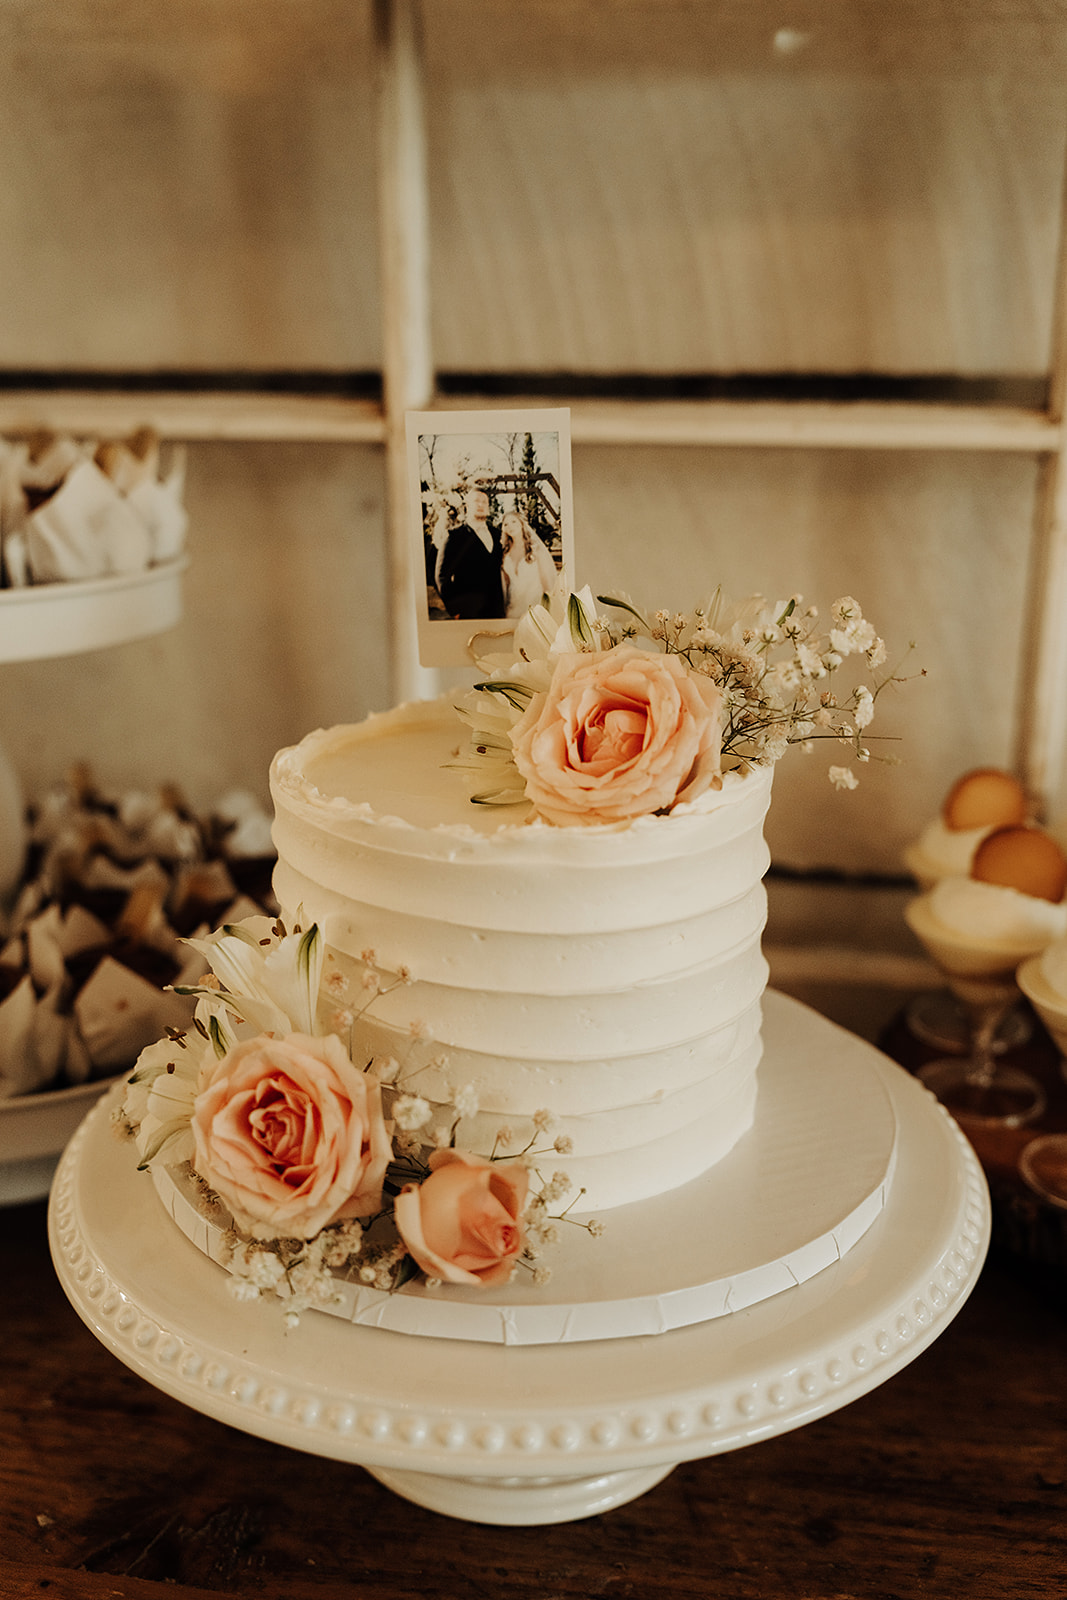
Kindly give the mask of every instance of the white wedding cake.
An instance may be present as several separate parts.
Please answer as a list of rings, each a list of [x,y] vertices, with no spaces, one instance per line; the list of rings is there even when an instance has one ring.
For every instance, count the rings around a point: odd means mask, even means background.
[[[271,763],[278,919],[250,919],[191,942],[213,970],[197,987],[196,1027],[169,1033],[141,1053],[120,1114],[172,1217],[232,1273],[239,1296],[280,1295],[291,1318],[307,1306],[446,1337],[587,1338],[717,1314],[816,1272],[878,1213],[892,1161],[892,1118],[882,1103],[860,1110],[844,1084],[834,1114],[815,1113],[780,1056],[757,1094],[766,965],[761,951],[768,852],[762,835],[776,761],[790,743],[849,745],[860,762],[877,687],[826,688],[847,654],[877,667],[885,648],[849,596],[835,604],[825,636],[798,600],[643,617],[621,596],[604,617],[586,590],[535,608],[518,624],[511,656],[483,661],[484,678],[459,700],[413,704],[306,737]],[[615,1208],[627,1208],[618,1249],[600,1248],[613,1306],[635,1299],[626,1241],[641,1222],[682,1238],[695,1301],[667,1312],[659,1289],[639,1299],[645,1310],[587,1318],[585,1249]],[[689,1234],[706,1212],[734,1220],[782,1181],[799,1198],[797,1248],[784,1248],[780,1232],[729,1262],[697,1263]],[[827,1187],[826,1129],[839,1127],[863,1119],[871,1138],[854,1137],[829,1216],[815,1226],[810,1208]],[[515,1300],[535,1291],[548,1294],[519,1330]],[[468,1290],[489,1291],[484,1315],[470,1314]],[[850,767],[829,768],[837,788],[855,786]]]
[[[671,815],[643,816],[631,822],[567,828],[532,820],[530,806],[476,807],[449,765],[463,740],[463,728],[448,701],[409,705],[356,725],[315,732],[277,755],[270,770],[278,862],[273,883],[287,923],[313,921],[321,927],[331,959],[357,994],[381,989],[359,1019],[358,1036],[371,1053],[404,1062],[404,1075],[428,1101],[478,1105],[458,1123],[457,1145],[486,1155],[507,1127],[514,1148],[531,1145],[535,1112],[548,1111],[567,1154],[552,1153],[552,1167],[567,1172],[581,1212],[630,1203],[686,1183],[724,1156],[753,1122],[760,1051],[760,1002],[768,972],[759,946],[767,908],[761,881],[770,860],[761,830],[771,794],[771,767],[735,772]]]

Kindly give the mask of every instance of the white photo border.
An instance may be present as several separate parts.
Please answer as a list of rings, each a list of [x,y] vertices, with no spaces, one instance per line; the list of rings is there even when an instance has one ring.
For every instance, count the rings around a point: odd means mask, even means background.
[[[501,410],[458,410],[406,412],[406,426],[408,506],[419,659],[424,667],[474,666],[472,643],[477,638],[479,650],[506,649],[518,618],[512,617],[456,618],[441,614],[440,600],[428,575],[420,448],[421,440],[428,437],[457,439],[466,436],[474,441],[508,433],[555,434],[559,499],[559,528],[562,556],[561,576],[574,586],[574,529],[571,462],[570,412],[568,408],[527,408]]]

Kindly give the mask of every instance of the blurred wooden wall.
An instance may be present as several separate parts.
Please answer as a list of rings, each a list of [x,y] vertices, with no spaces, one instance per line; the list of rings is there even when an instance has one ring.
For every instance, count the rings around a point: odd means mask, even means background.
[[[177,779],[200,802],[237,782],[260,790],[273,749],[321,723],[359,718],[395,693],[388,441],[399,403],[445,374],[452,403],[492,381],[509,393],[574,394],[578,576],[671,605],[690,603],[717,584],[829,602],[850,591],[923,680],[899,692],[871,730],[898,736],[902,768],[871,767],[855,795],[830,791],[823,756],[793,756],[777,777],[771,841],[779,863],[887,877],[956,774],[976,763],[1034,764],[1055,809],[1064,799],[1057,632],[1041,603],[1059,577],[1049,546],[1063,440],[1056,387],[1059,234],[1067,125],[1067,6],[1052,0],[802,0],[787,11],[759,0],[353,0],[6,1],[0,12],[0,405],[0,428],[63,420],[95,430],[136,416],[191,440],[187,501],[193,517],[185,621],[173,634],[92,656],[0,668],[0,735],[32,795],[82,757],[115,784]],[[378,94],[400,28],[401,74],[385,86],[422,119],[425,214],[410,215],[410,157]],[[105,398],[84,392],[84,375],[151,375],[153,394]],[[263,393],[278,373],[311,389],[361,373],[354,399]],[[873,945],[896,942],[896,904],[869,917]],[[374,396],[383,362],[394,383],[392,423]],[[1050,700],[1034,742],[1035,681]],[[425,327],[411,308],[425,267]],[[412,272],[397,286],[398,230]],[[248,396],[211,396],[220,374]]]

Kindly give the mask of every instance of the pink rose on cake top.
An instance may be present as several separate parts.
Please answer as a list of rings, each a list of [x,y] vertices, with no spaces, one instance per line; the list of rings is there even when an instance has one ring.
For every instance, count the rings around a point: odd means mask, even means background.
[[[515,764],[525,783],[526,794],[542,819],[561,825],[625,821],[637,816],[671,810],[675,805],[696,798],[719,780],[721,760],[721,691],[710,678],[690,673],[677,655],[651,656],[624,642],[603,653],[565,655],[558,658],[547,692],[534,696],[511,733]]]
[[[374,1289],[394,1290],[415,1274],[480,1291],[525,1270],[534,1285],[549,1275],[542,1251],[569,1225],[600,1232],[598,1213],[654,1197],[697,1178],[742,1140],[755,1118],[766,966],[759,944],[766,915],[764,822],[774,764],[791,744],[810,750],[826,737],[864,764],[885,648],[850,596],[835,603],[826,629],[800,600],[730,606],[719,596],[691,613],[642,613],[622,596],[596,602],[588,589],[535,606],[518,624],[510,654],[478,662],[482,677],[458,707],[444,699],[310,734],[271,764],[279,921],[249,920],[193,943],[215,975],[194,988],[197,1027],[144,1051],[127,1092],[124,1119],[164,1193],[166,1168],[189,1162],[207,1205],[223,1206],[234,1231],[229,1267],[239,1295],[280,1294],[289,1316],[328,1301],[338,1272]],[[831,767],[833,784],[854,787],[851,767]],[[848,657],[869,682],[843,684]]]
[[[876,696],[890,679],[841,690],[836,675],[850,654],[875,670],[885,662],[885,646],[852,597],[842,597],[832,608],[830,629],[820,634],[817,608],[803,606],[799,596],[772,606],[761,596],[733,605],[718,590],[707,604],[689,613],[656,612],[648,618],[624,596],[594,597],[588,587],[577,594],[563,592],[531,609],[516,628],[511,656],[483,658],[486,677],[457,708],[473,732],[468,752],[454,763],[488,785],[473,795],[477,803],[510,805],[526,799],[535,815],[557,826],[625,822],[674,810],[721,786],[721,772],[774,764],[791,744],[808,749],[822,737],[849,744],[859,764],[871,759],[863,736],[873,717]],[[831,767],[831,780],[838,789],[855,786],[851,768]]]

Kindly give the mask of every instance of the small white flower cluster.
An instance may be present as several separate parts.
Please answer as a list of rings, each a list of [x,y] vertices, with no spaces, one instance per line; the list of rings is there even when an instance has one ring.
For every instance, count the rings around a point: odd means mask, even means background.
[[[470,1084],[466,1084],[456,1091],[453,1097],[453,1103],[457,1118],[462,1119],[474,1118],[479,1112],[479,1098],[476,1088]]]
[[[594,1238],[602,1237],[605,1225],[598,1219],[594,1218],[579,1222],[571,1218],[569,1213],[585,1193],[584,1189],[578,1191],[562,1211],[553,1213],[548,1208],[558,1202],[573,1189],[573,1182],[567,1174],[557,1171],[547,1182],[542,1181],[540,1189],[530,1197],[524,1217],[525,1243],[522,1261],[530,1269],[533,1283],[540,1287],[551,1279],[551,1270],[540,1261],[545,1248],[558,1244],[561,1236],[559,1224],[564,1223],[583,1228]]]
[[[237,1301],[249,1301],[274,1294],[285,1303],[285,1326],[295,1329],[304,1310],[335,1305],[339,1299],[335,1274],[355,1264],[363,1249],[363,1228],[359,1222],[351,1220],[329,1226],[309,1241],[274,1239],[263,1241],[249,1239],[230,1229],[226,1236],[229,1252],[230,1292]]]
[[[420,1096],[405,1094],[401,1094],[392,1103],[392,1115],[398,1128],[406,1133],[412,1133],[424,1126],[431,1120],[432,1108],[429,1102]]]
[[[775,763],[791,744],[810,750],[815,739],[826,736],[852,746],[860,763],[870,758],[860,738],[874,716],[876,696],[890,679],[839,690],[831,685],[847,656],[862,656],[871,671],[885,663],[886,646],[851,595],[837,600],[831,608],[831,628],[820,635],[817,607],[805,605],[799,594],[770,606],[761,596],[740,605],[729,605],[718,592],[710,604],[688,615],[659,613],[649,625],[624,598],[602,597],[602,604],[620,609],[624,620],[605,625],[612,643],[645,638],[662,650],[682,656],[692,671],[713,678],[723,696],[723,766]],[[837,788],[854,788],[857,781],[849,768],[834,767],[829,776]]]
[[[403,1245],[396,1245],[390,1248],[378,1248],[372,1253],[365,1255],[359,1267],[358,1276],[361,1283],[383,1292],[391,1292],[396,1286],[397,1271],[405,1256],[405,1251]]]

